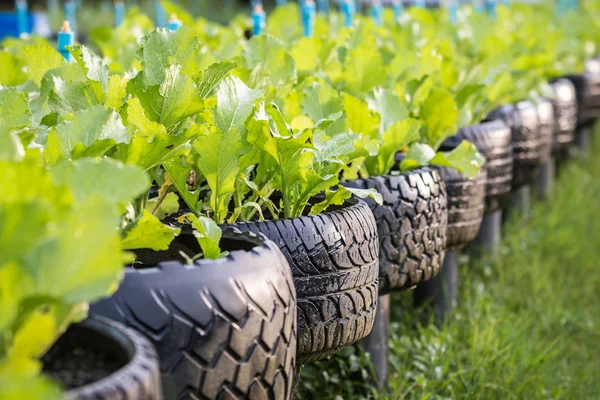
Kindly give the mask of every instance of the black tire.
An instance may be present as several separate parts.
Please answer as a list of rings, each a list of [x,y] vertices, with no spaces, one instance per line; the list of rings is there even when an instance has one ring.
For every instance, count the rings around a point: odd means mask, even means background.
[[[298,299],[298,362],[302,364],[329,357],[344,347],[352,344],[368,335],[372,328],[376,313],[378,290],[379,253],[377,231],[373,214],[363,201],[351,199],[343,206],[314,216],[306,216],[290,219],[235,223],[239,230],[263,234],[276,243],[290,264]]]
[[[504,105],[493,111],[487,118],[489,120],[501,119],[508,125],[511,130],[513,151],[513,171],[512,190],[516,189],[533,181],[541,159],[539,150],[541,145],[539,132],[538,115],[537,110],[533,103],[526,101],[522,101],[514,105]]]
[[[564,77],[571,81],[575,87],[577,97],[578,111],[577,122],[579,127],[583,127],[589,125],[600,116],[600,59],[591,59],[586,62],[586,69],[584,73],[579,75],[571,75]]]
[[[224,231],[223,238],[237,242],[227,257],[216,260],[198,260],[192,265],[185,265],[179,262],[164,262],[157,267],[140,270],[128,269],[119,290],[110,298],[92,305],[91,312],[123,322],[147,336],[156,346],[160,359],[165,399],[267,398],[272,399],[291,399],[296,352],[296,309],[295,292],[289,266],[276,245],[262,237],[229,229]]]
[[[553,150],[558,153],[569,146],[575,139],[575,131],[577,123],[577,102],[575,88],[572,82],[568,79],[560,78],[551,83],[554,94],[553,103],[555,119],[554,136],[554,143]]]
[[[511,190],[513,166],[512,142],[511,131],[507,124],[503,120],[499,119],[494,121],[483,122],[477,125],[461,128],[457,134],[446,141],[442,146],[442,150],[450,150],[459,145],[462,140],[467,140],[475,145],[480,153],[485,157],[486,161],[485,167],[487,175],[485,192],[486,196],[485,201],[485,215],[497,211],[507,200],[507,196]]]
[[[432,278],[438,274],[444,259],[447,233],[447,201],[446,190],[438,169],[429,167],[424,167],[400,174],[368,178],[344,183],[345,186],[366,189],[376,189],[383,197],[383,205],[379,206],[372,200],[367,201],[372,210],[376,220],[380,246],[379,291],[380,295],[396,290],[408,289]]]
[[[441,175],[446,187],[448,203],[448,223],[446,249],[446,253],[461,249],[476,238],[484,215],[487,174],[485,165],[472,180],[461,173],[453,169],[447,168],[440,168]]]
[[[539,150],[540,164],[546,163],[551,158],[554,141],[554,127],[555,121],[554,108],[551,101],[546,98],[536,98],[536,104],[539,126],[540,146]]]
[[[70,326],[43,358],[47,360],[56,357],[63,345],[68,346],[70,341],[85,342],[89,346],[103,352],[112,354],[115,359],[120,359],[124,357],[128,360],[125,365],[105,378],[90,384],[69,390],[65,394],[66,399],[79,400],[159,400],[163,398],[161,389],[158,357],[154,348],[148,340],[138,333],[116,322],[100,317],[91,317],[78,324]]]

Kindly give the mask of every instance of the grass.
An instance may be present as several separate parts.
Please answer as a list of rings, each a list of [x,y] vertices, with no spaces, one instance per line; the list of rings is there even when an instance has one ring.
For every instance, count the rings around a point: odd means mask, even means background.
[[[459,285],[458,308],[443,326],[437,327],[431,323],[422,323],[425,317],[412,310],[410,293],[401,293],[393,298],[393,320],[391,328],[391,371],[388,391],[377,391],[369,383],[370,369],[365,357],[355,349],[349,349],[331,361],[308,366],[303,373],[300,397],[350,399],[369,398],[404,399],[592,399],[600,395],[600,158],[581,158],[570,162],[561,170],[553,193],[547,201],[536,203],[528,220],[513,218],[505,227],[501,252],[497,260],[463,257]],[[597,141],[593,154],[600,154],[600,141]]]

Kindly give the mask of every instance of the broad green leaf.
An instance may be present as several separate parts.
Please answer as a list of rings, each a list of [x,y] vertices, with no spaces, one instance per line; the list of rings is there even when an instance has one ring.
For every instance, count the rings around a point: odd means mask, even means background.
[[[423,121],[424,141],[431,146],[434,150],[438,149],[445,139],[456,132],[457,128],[457,123],[459,115],[456,103],[453,98],[452,94],[445,89],[434,87],[420,107],[420,117]]]
[[[53,47],[48,45],[31,45],[25,47],[23,50],[23,59],[26,69],[28,78],[34,81],[38,86],[41,85],[42,78],[49,70],[54,69],[66,64],[64,57]]]
[[[237,65],[229,61],[221,61],[221,62],[210,65],[207,70],[203,72],[198,82],[198,91],[199,97],[203,99],[210,95],[215,88],[222,82],[224,78],[228,76],[231,70]]]
[[[354,152],[356,142],[359,138],[359,135],[354,133],[342,133],[330,138],[322,132],[319,132],[313,135],[313,141],[315,149],[315,156],[314,161],[321,164],[332,163],[340,163],[345,164],[348,160],[349,156]]]
[[[176,64],[168,67],[165,71],[165,76],[163,82],[158,86],[151,86],[146,90],[141,92],[137,92],[136,95],[144,109],[145,113],[149,119],[165,126],[170,133],[173,130],[186,118],[196,114],[203,110],[204,105],[195,84],[190,77],[184,74],[180,65]]]
[[[23,267],[32,278],[38,295],[60,298],[68,305],[84,301],[92,301],[104,296],[120,277],[122,273],[122,258],[117,228],[120,219],[119,212],[114,205],[108,203],[100,197],[96,196],[83,202],[77,203],[71,212],[63,217],[48,238],[35,248],[31,248],[22,257]]]
[[[465,140],[464,140],[456,148],[451,151],[446,153],[442,152],[438,152],[430,162],[432,164],[453,168],[461,172],[469,178],[473,178],[486,161],[473,144]]]
[[[337,52],[337,47],[335,41],[323,38],[311,37],[303,37],[293,44],[290,50],[290,55],[294,60],[299,73],[309,76],[318,76],[327,77],[334,82],[341,77],[342,71],[342,67]]]
[[[173,227],[163,224],[157,216],[153,215],[147,210],[143,210],[143,214],[139,220],[135,222],[133,226],[125,231],[125,235],[121,242],[121,248],[124,250],[149,249],[156,251],[168,250],[170,244],[174,238],[180,234],[181,229]]]
[[[160,204],[158,204],[157,198],[151,199],[148,201],[146,209],[162,221],[166,217],[174,214],[179,211],[179,205],[177,193],[169,192]]]
[[[120,145],[113,157],[126,163],[135,164],[141,167],[145,170],[148,170],[175,157],[180,153],[182,148],[193,138],[199,135],[203,132],[203,128],[197,125],[193,125],[179,133],[175,134],[168,134],[164,126],[155,122],[149,120],[138,99],[135,97],[127,101],[127,123],[134,131],[134,136],[130,143],[126,145]]]
[[[16,332],[11,344],[10,350],[7,355],[7,362],[12,368],[12,373],[34,376],[40,367],[40,363],[38,360],[48,348],[49,345],[59,332],[59,328],[55,319],[52,313],[37,311],[32,312]],[[15,282],[17,285],[21,282]]]
[[[302,92],[303,96],[301,103],[302,112],[314,121],[317,121],[328,118],[331,114],[335,114],[342,111],[342,104],[339,93],[330,86],[323,82],[313,82],[306,86]]]
[[[210,199],[210,205],[214,213],[214,218],[217,223],[223,223],[227,215],[229,203],[235,190],[235,182],[239,169],[238,158],[240,157],[243,147],[240,134],[235,127],[223,132],[219,129],[215,127],[210,127],[207,135],[199,138],[192,145],[200,155],[197,161],[198,167],[204,176],[211,190]]]
[[[251,86],[260,88],[269,85],[274,87],[281,91],[283,87],[288,86],[296,82],[297,76],[294,60],[284,49],[284,44],[278,39],[267,34],[255,36],[245,44],[242,53],[243,66],[251,71],[255,71]]]
[[[220,243],[222,232],[218,224],[211,219],[204,217],[198,217],[192,214],[186,214],[185,218],[191,222],[194,229],[194,234],[201,248],[205,259],[217,259],[221,257]]]
[[[0,85],[12,86],[16,86],[21,84],[25,82],[28,76],[23,72],[21,63],[19,59],[15,56],[7,51],[0,51]]]
[[[408,118],[408,110],[400,101],[395,93],[381,88],[375,88],[367,97],[369,108],[379,113],[380,117],[380,126],[379,130],[381,135],[385,132],[395,123]]]
[[[24,391],[17,382],[24,377],[36,376],[40,369],[39,356],[45,352],[69,323],[84,317],[88,304],[115,289],[122,270],[123,254],[121,250],[118,229],[121,219],[120,207],[110,199],[111,192],[89,197],[72,195],[70,188],[56,181],[52,173],[48,173],[40,158],[31,153],[25,160],[17,163],[0,162],[0,185],[3,189],[0,193],[0,311],[0,331],[3,338],[0,348],[0,397],[10,393],[32,395],[36,393],[46,398],[42,391]],[[123,176],[114,183],[120,187],[130,185]],[[88,181],[98,181],[101,171],[94,171],[99,174],[87,175]],[[13,376],[8,387],[3,380],[7,375]],[[33,186],[29,178],[37,183]]]
[[[117,112],[122,107],[127,94],[126,92],[127,80],[119,75],[113,75],[109,78],[106,99],[106,106],[115,109]]]
[[[108,88],[109,74],[109,67],[104,62],[101,57],[92,52],[90,49],[84,46],[76,46],[70,49],[73,59],[85,73],[89,83],[92,87],[98,101],[103,101],[106,92]]]
[[[380,54],[377,48],[367,47],[361,45],[354,49],[351,49],[345,59],[343,75],[344,84],[350,93],[356,96],[361,96],[376,86],[383,85],[387,79],[387,74]]]
[[[11,400],[15,399],[28,400],[36,400],[40,399],[49,400],[65,400],[61,390],[53,380],[45,376],[24,376],[14,373],[0,374],[0,400]]]
[[[4,265],[0,265],[0,332],[8,328],[17,316],[20,303],[23,299],[30,295],[33,285],[27,274],[14,262],[10,262]],[[0,350],[0,354],[4,353]]]
[[[51,170],[54,180],[59,184],[71,187],[76,200],[83,201],[95,196],[102,198],[114,204],[119,204],[124,208],[127,204],[149,189],[150,185],[148,177],[139,167],[132,165],[127,165],[111,159],[82,159],[72,162],[64,162],[54,165]]]
[[[353,132],[367,135],[376,138],[381,138],[378,133],[380,124],[380,117],[376,112],[369,108],[368,103],[348,94],[344,93],[342,96],[342,100],[345,113],[346,113],[348,126]]]
[[[226,133],[232,130],[236,130],[241,136],[245,129],[245,122],[250,116],[254,108],[254,104],[261,96],[261,91],[256,89],[250,89],[240,80],[236,77],[232,77],[224,80],[219,86],[217,93],[217,106],[213,111],[213,116],[215,125],[221,132]]]
[[[143,88],[162,85],[167,77],[170,64],[180,65],[182,73],[192,78],[201,73],[195,66],[197,56],[200,48],[200,44],[196,35],[190,27],[183,26],[175,31],[170,31],[163,29],[158,29],[152,32],[142,40],[141,48],[138,52],[138,57],[142,63],[143,67],[141,74],[142,84]]]
[[[268,33],[282,40],[287,43],[302,36],[302,26],[298,23],[289,23],[292,21],[300,21],[299,5],[289,2],[288,3],[277,7],[268,15],[266,27]]]
[[[100,105],[96,105],[76,113],[72,120],[64,122],[51,129],[48,138],[46,158],[56,160],[63,156],[76,158],[87,156],[101,156],[109,149],[120,143],[127,143],[131,142],[130,131],[124,126],[119,114],[112,110]]]
[[[339,186],[336,191],[326,190],[325,199],[321,202],[316,204],[311,207],[310,215],[316,215],[325,211],[330,207],[336,205],[341,205],[353,195],[362,198],[371,197],[378,204],[382,204],[382,196],[375,189],[361,189],[347,188],[343,186]]]
[[[430,146],[426,144],[416,143],[410,147],[408,152],[405,158],[401,163],[400,168],[403,171],[405,171],[428,165],[435,156],[436,154],[435,150]]]
[[[0,160],[5,161],[18,161],[22,159],[25,155],[25,150],[22,142],[18,135],[14,132],[10,131],[6,125],[0,125]]]
[[[48,103],[52,111],[61,114],[65,114],[74,113],[85,110],[94,104],[98,104],[94,97],[90,97],[90,89],[87,83],[78,81],[69,82],[64,80],[59,76],[50,76],[52,89],[49,93],[48,98]]]
[[[370,176],[378,176],[388,174],[391,170],[395,163],[395,154],[404,147],[419,139],[420,136],[419,131],[421,125],[419,120],[414,119],[406,119],[395,123],[384,133],[383,142],[379,150],[379,154],[374,157],[370,157],[364,161]]]
[[[29,103],[25,95],[17,90],[16,88],[4,88],[0,87],[0,124],[2,124],[12,128],[21,128],[30,125],[32,121],[32,114],[29,107]]]
[[[353,195],[362,199],[370,198],[374,200],[378,205],[382,205],[383,203],[383,199],[381,194],[379,193],[374,189],[368,189],[348,188],[343,188],[351,192],[352,194]]]
[[[309,205],[309,200],[313,197],[325,191],[338,184],[339,180],[336,175],[331,175],[320,176],[315,170],[310,169],[307,174],[306,182],[303,182],[300,186],[300,190],[298,196],[295,197],[293,201],[292,212],[292,217],[301,216],[305,207]]]

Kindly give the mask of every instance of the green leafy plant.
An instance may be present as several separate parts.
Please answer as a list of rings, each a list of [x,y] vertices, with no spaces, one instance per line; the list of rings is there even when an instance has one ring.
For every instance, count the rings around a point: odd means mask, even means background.
[[[73,163],[58,163],[49,169],[45,168],[38,153],[29,151],[27,157],[19,150],[10,155],[3,153],[0,162],[2,192],[0,198],[0,398],[23,398],[25,394],[42,398],[58,398],[60,393],[48,379],[39,376],[41,366],[39,359],[67,327],[71,323],[85,317],[88,303],[108,294],[116,288],[126,256],[122,249],[118,228],[122,209],[130,200],[148,188],[149,181],[141,169],[111,160],[82,159]],[[1,136],[9,134],[2,130]]]

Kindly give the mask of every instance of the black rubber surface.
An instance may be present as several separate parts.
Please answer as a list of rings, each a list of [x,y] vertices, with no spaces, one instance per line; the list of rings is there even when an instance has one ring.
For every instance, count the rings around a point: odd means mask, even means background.
[[[600,117],[600,59],[591,59],[586,62],[586,69],[584,73],[579,75],[571,75],[564,77],[570,80],[574,84],[577,96],[578,112],[578,126],[582,127],[591,124],[596,118]]]
[[[295,292],[288,263],[274,243],[248,233],[241,234],[230,229],[224,231],[224,238],[236,239],[228,256],[217,260],[198,260],[192,265],[185,265],[179,262],[164,262],[157,267],[138,270],[128,269],[119,290],[110,298],[92,305],[91,312],[123,322],[144,334],[155,344],[160,358],[165,399],[289,399],[291,395],[296,353],[296,309]],[[250,250],[233,250],[237,247]]]
[[[504,105],[493,111],[487,118],[489,120],[501,119],[508,125],[511,130],[513,150],[513,172],[512,189],[515,189],[523,185],[531,183],[540,164],[541,158],[541,154],[540,150],[541,144],[539,130],[538,112],[534,104],[529,101],[522,101],[514,105]]]
[[[474,178],[470,179],[461,173],[453,169],[447,168],[440,168],[441,175],[446,187],[448,200],[448,224],[446,248],[446,252],[449,252],[461,249],[477,237],[484,214],[487,175],[485,165]]]
[[[486,196],[485,201],[485,213],[488,214],[500,209],[501,205],[506,202],[508,193],[510,193],[511,188],[513,165],[512,143],[511,130],[503,120],[499,119],[494,121],[483,122],[477,125],[461,128],[457,134],[446,141],[442,146],[442,150],[450,150],[456,147],[463,140],[467,140],[475,145],[480,153],[485,157],[486,161],[485,168],[487,174],[485,192]]]
[[[371,200],[367,201],[375,216],[379,235],[380,253],[380,267],[379,271],[380,295],[395,290],[409,289],[413,286],[433,278],[440,270],[445,254],[448,215],[446,190],[438,169],[429,167],[425,167],[399,174],[376,177],[344,183],[345,186],[367,189],[373,188],[382,194],[384,203],[381,207]]]
[[[554,127],[554,142],[553,151],[558,152],[565,148],[574,141],[575,135],[575,130],[577,123],[577,102],[575,88],[572,82],[568,79],[560,78],[551,83],[554,94],[553,103],[555,120]]]
[[[345,205],[319,215],[280,220],[240,223],[235,225],[239,230],[262,233],[277,244],[288,261],[293,275],[298,297],[298,363],[304,363],[329,357],[341,349],[367,336],[372,328],[376,312],[378,291],[379,251],[376,224],[372,213],[366,203],[352,198]]]
[[[105,378],[94,383],[65,392],[66,399],[81,400],[158,400],[163,399],[160,383],[159,365],[156,351],[150,342],[140,334],[116,322],[101,317],[92,317],[79,324],[70,327],[64,335],[78,335],[81,340],[89,340],[92,346],[97,346],[104,351],[120,353],[127,356],[129,360],[122,368]]]

